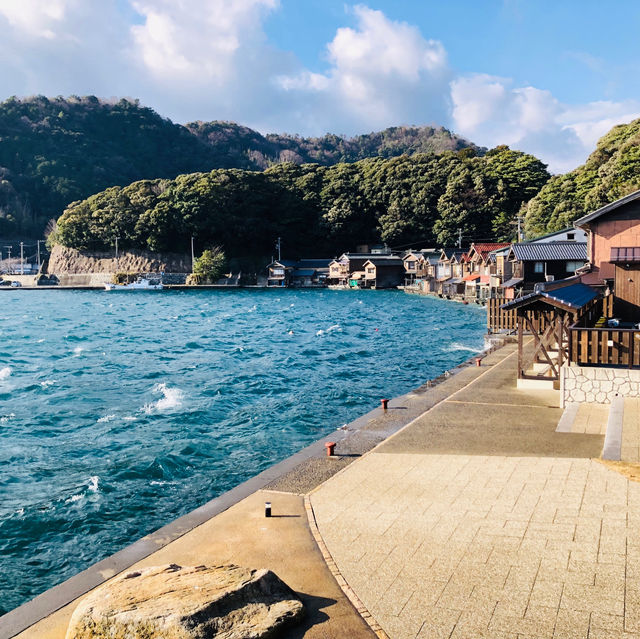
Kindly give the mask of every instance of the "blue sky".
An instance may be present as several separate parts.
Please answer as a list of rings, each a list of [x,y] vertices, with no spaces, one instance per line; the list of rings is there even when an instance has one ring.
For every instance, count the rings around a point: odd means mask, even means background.
[[[340,0],[0,0],[0,96],[93,94],[105,98],[131,96],[177,122],[221,119],[235,121],[260,130],[317,135],[329,132],[351,135],[403,124],[444,126],[488,148],[502,143],[538,155],[555,172],[570,170],[584,161],[599,137],[614,125],[640,117],[639,48],[640,2],[628,0],[604,3],[593,0],[372,0],[357,3]]]

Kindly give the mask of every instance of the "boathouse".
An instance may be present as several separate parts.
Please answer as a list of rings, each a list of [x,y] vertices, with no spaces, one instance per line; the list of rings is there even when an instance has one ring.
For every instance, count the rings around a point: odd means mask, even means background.
[[[296,261],[294,260],[273,260],[267,267],[267,287],[285,287],[289,286]]]
[[[364,288],[394,288],[402,285],[404,278],[404,264],[402,259],[394,256],[377,256],[366,261],[363,268],[364,272]]]

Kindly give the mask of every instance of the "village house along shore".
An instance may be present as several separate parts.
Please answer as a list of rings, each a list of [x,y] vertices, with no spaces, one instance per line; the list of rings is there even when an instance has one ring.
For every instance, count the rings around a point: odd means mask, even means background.
[[[118,258],[104,254],[83,254],[73,250],[55,246],[50,262],[45,260],[38,271],[33,265],[14,262],[8,267],[5,260],[0,290],[20,288],[102,289],[126,263],[141,277],[161,278],[166,289],[184,290],[208,288],[219,289],[244,287],[297,288],[372,289],[402,288],[408,293],[427,294],[471,303],[486,304],[489,298],[510,299],[530,291],[538,283],[564,279],[583,267],[587,260],[586,235],[585,230],[573,228],[530,240],[513,243],[475,242],[465,249],[460,247],[395,251],[384,245],[357,247],[356,252],[347,252],[333,259],[327,258],[279,259],[270,261],[261,274],[233,273],[210,285],[187,285],[189,261],[174,257],[140,253],[123,254]],[[79,273],[77,267],[69,270],[75,254],[78,267],[91,270]]]
[[[640,484],[636,481],[640,460],[640,195],[640,190],[577,220],[576,226],[587,231],[587,264],[559,282],[548,278],[528,294],[508,298],[489,314],[490,331],[517,332],[517,339],[452,375],[392,402],[387,410],[377,409],[335,436],[337,459],[322,456],[322,441],[205,506],[0,619],[0,636],[62,637],[76,597],[131,565],[232,561],[270,567],[305,598],[311,612],[303,636],[341,636],[348,626],[353,636],[428,637],[622,637],[640,639]],[[265,521],[261,506],[267,500],[288,517]],[[472,259],[490,266],[492,252],[474,248]],[[508,251],[526,263],[529,249],[520,252],[513,244]]]

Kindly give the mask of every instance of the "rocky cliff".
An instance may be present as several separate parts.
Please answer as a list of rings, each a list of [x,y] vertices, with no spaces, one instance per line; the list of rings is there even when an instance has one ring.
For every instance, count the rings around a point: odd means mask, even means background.
[[[113,253],[99,252],[82,252],[56,244],[52,249],[47,269],[48,273],[57,275],[124,272],[143,273],[191,273],[191,259],[188,255],[169,253],[162,254],[136,250],[122,252],[116,261]]]

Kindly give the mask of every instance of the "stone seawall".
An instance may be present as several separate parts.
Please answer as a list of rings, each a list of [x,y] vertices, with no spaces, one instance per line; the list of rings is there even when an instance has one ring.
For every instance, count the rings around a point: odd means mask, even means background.
[[[636,369],[568,366],[562,366],[560,373],[561,406],[570,403],[594,403],[609,404],[616,396],[633,397],[640,397],[640,370]]]
[[[83,252],[63,246],[56,245],[51,252],[47,269],[47,273],[59,275],[66,274],[71,275],[108,274],[119,272],[152,273],[191,273],[191,257],[183,254],[155,253],[137,250],[121,252],[117,260],[112,252]]]

